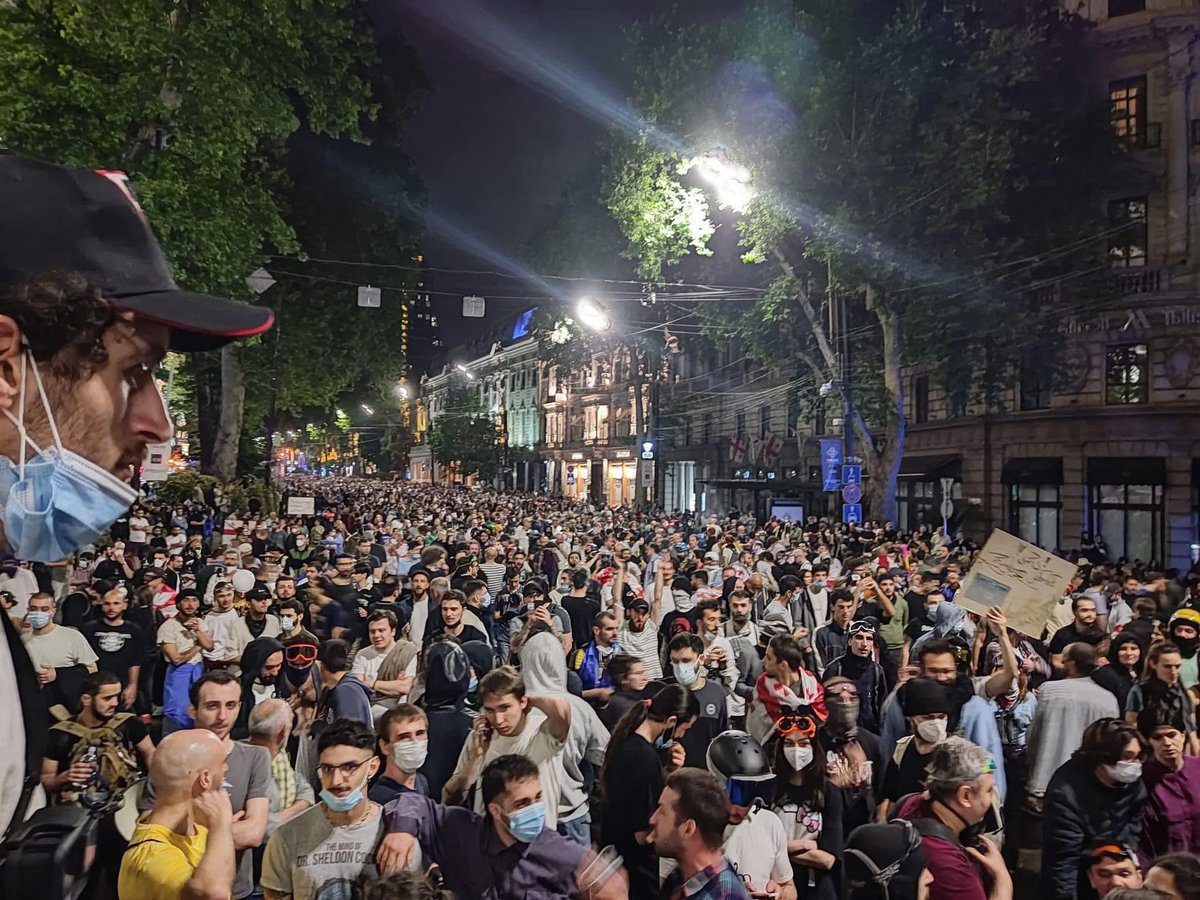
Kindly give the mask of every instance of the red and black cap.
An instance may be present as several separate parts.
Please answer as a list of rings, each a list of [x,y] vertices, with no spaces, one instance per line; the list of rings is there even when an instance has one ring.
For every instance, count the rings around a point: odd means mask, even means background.
[[[187,352],[215,349],[234,339],[260,334],[271,327],[274,318],[271,310],[226,299],[180,290],[173,280],[165,258],[144,215],[129,188],[123,173],[90,171],[49,164],[11,154],[0,154],[0,284],[16,283],[34,273],[57,271],[78,273],[97,286],[117,308],[135,313],[138,317],[172,329],[171,349]]]

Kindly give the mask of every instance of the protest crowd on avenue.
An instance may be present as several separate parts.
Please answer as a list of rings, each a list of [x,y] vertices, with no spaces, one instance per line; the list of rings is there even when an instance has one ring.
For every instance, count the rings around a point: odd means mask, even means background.
[[[466,487],[294,476],[283,498],[312,502],[312,515],[230,510],[219,492],[177,506],[143,497],[102,538],[61,565],[0,562],[0,597],[37,674],[32,689],[51,712],[39,779],[47,804],[80,804],[98,786],[125,798],[122,810],[103,813],[89,891],[130,900],[177,896],[288,897],[534,897],[1011,898],[1022,876],[1041,898],[1098,898],[1135,888],[1191,900],[1200,892],[1200,738],[1195,721],[1200,577],[1109,557],[1096,545],[1065,562],[1071,579],[1049,594],[1038,634],[1012,629],[1003,610],[970,603],[963,589],[981,549],[937,529],[902,535],[885,523],[863,527],[596,508],[584,502]],[[1040,831],[1033,872],[1029,869],[1029,829]]]

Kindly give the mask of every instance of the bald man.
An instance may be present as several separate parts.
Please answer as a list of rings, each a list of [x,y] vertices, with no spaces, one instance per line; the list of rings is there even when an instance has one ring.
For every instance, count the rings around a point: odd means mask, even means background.
[[[176,731],[161,741],[152,759],[151,776],[157,788],[154,804],[138,824],[122,860],[118,885],[121,900],[229,900],[235,871],[235,851],[232,833],[232,809],[229,796],[222,788],[227,769],[226,760],[227,751],[221,739],[206,729]]]

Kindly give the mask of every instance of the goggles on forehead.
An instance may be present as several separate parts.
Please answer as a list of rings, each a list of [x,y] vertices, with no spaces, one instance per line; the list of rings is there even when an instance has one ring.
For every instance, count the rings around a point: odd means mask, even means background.
[[[775,729],[779,735],[797,734],[804,737],[811,738],[816,735],[816,723],[810,716],[783,715],[775,723]]]
[[[1135,852],[1131,849],[1114,844],[1106,844],[1093,849],[1088,855],[1092,865],[1096,864],[1105,859],[1111,859],[1118,862],[1133,860],[1137,859]]]

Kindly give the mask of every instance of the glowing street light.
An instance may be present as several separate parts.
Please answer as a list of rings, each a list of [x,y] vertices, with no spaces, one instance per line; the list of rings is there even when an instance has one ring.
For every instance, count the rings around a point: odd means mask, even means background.
[[[397,386],[396,391],[401,400],[406,400],[410,399],[410,393],[408,387],[404,382],[400,382]]]
[[[583,326],[589,330],[598,333],[603,333],[609,331],[613,325],[610,315],[603,305],[593,298],[587,297],[578,301],[576,308],[577,317]]]
[[[754,195],[754,191],[749,170],[731,161],[724,149],[716,148],[693,160],[689,168],[694,167],[698,169],[702,177],[712,185],[715,190],[719,203],[738,212],[746,212]]]
[[[468,380],[473,381],[477,377],[462,363],[456,365],[456,369],[465,376]]]
[[[373,415],[374,411],[372,407],[365,403],[361,404],[361,408],[365,413],[369,415]]]

